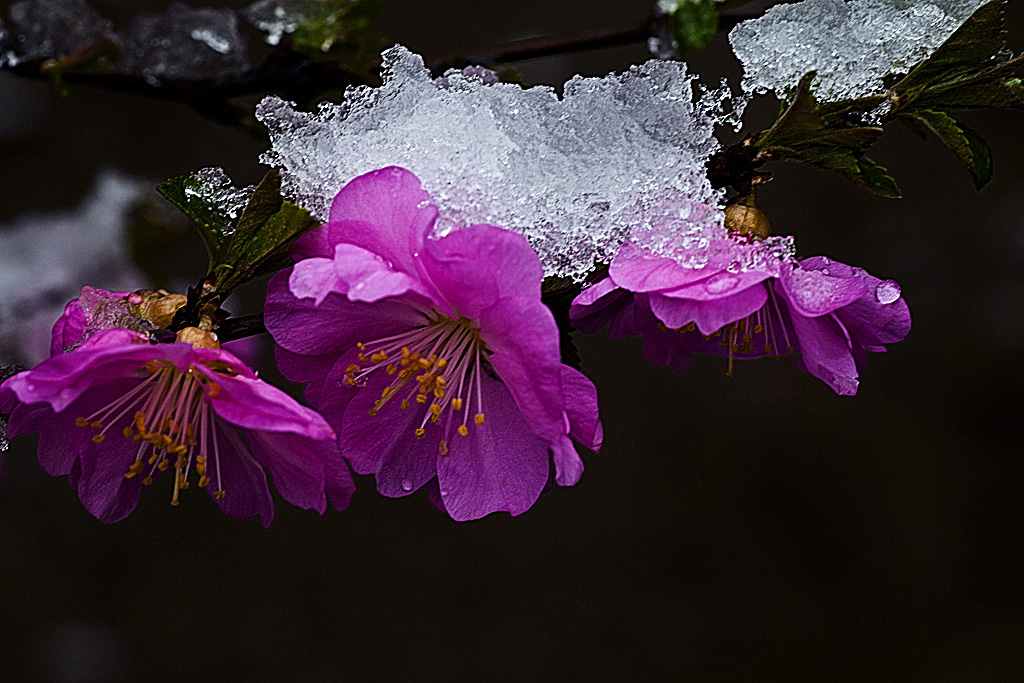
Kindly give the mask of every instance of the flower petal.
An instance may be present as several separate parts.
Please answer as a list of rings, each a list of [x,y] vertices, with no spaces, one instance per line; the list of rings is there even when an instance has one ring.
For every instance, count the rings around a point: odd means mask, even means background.
[[[192,348],[182,344],[152,346],[145,344],[116,344],[108,346],[102,345],[101,339],[106,333],[100,333],[74,352],[50,357],[30,371],[20,373],[8,379],[3,386],[14,393],[18,400],[24,403],[48,403],[55,412],[61,412],[85,393],[99,385],[142,368],[148,360],[161,357],[173,361],[178,360]],[[123,329],[131,335],[136,334]]]
[[[235,429],[226,423],[215,421],[216,426],[214,430],[217,446],[219,468],[212,457],[208,472],[211,480],[206,489],[216,503],[226,514],[244,520],[258,514],[265,529],[271,524],[274,514],[273,503],[264,471],[253,457]],[[224,490],[224,496],[218,500],[215,493],[219,490]]]
[[[396,269],[415,276],[418,272],[415,260],[432,228],[437,216],[437,209],[431,202],[429,194],[422,189],[419,179],[407,170],[393,166],[368,173],[353,179],[338,193],[332,204],[328,226],[331,243],[335,245],[343,243],[353,244],[379,255]]]
[[[551,447],[555,469],[555,482],[560,486],[574,486],[582,476],[584,465],[571,440],[565,436],[554,443]]]
[[[201,363],[196,363],[194,370],[203,375],[220,390],[203,398],[208,401],[218,416],[236,426],[251,430],[270,432],[287,432],[304,436],[316,440],[334,440],[334,432],[318,413],[301,405],[284,392],[268,383],[253,377],[231,376],[216,372]]]
[[[401,410],[395,399],[386,404],[375,416],[368,413],[392,378],[380,372],[367,379],[367,385],[358,389],[342,387],[338,391],[351,391],[355,394],[345,411],[339,438],[340,450],[358,474],[375,474],[379,493],[394,498],[407,495],[421,487],[436,475],[436,462],[439,452],[440,430],[428,423],[428,437],[416,439],[414,431],[422,424],[426,406],[414,403],[408,410]]]
[[[321,306],[311,298],[297,298],[291,289],[290,280],[292,272],[290,268],[280,271],[272,277],[268,285],[264,317],[265,325],[277,345],[298,354],[311,355],[327,354],[344,351],[351,343],[333,334],[336,323],[341,317],[338,313],[350,304],[341,296],[326,297]]]
[[[436,241],[428,242],[423,262],[425,271],[443,298],[452,308],[453,317],[477,318],[483,310],[502,298],[513,296],[540,298],[543,268],[536,253],[524,237],[516,233],[489,225],[475,225],[450,233]]]
[[[838,395],[855,395],[858,388],[858,372],[855,360],[851,352],[847,336],[833,316],[821,316],[809,318],[794,312],[791,317],[801,354],[801,363],[808,372],[829,384]]]
[[[67,303],[63,314],[55,323],[52,332],[50,354],[55,355],[63,353],[65,348],[71,346],[83,336],[86,325],[86,317],[77,298]]]
[[[424,323],[424,315],[414,307],[400,301],[382,301],[371,304],[349,302],[343,295],[329,294],[319,306],[311,299],[297,299],[287,286],[290,269],[278,273],[270,280],[265,310],[265,325],[277,344],[294,353],[308,355],[340,354],[346,352],[359,341],[365,341],[375,336],[386,336]]]
[[[616,287],[609,277],[586,289],[571,303],[569,315],[571,322],[576,329],[586,333],[596,333],[608,324],[609,329],[608,334],[611,338],[619,338],[640,333],[634,322],[634,296],[632,292]]]
[[[565,365],[561,365],[561,380],[565,411],[571,425],[570,434],[577,439],[587,448],[594,451],[599,450],[603,439],[603,431],[599,416],[597,390],[593,383],[579,371]]]
[[[318,257],[329,258],[333,256],[333,245],[330,241],[330,235],[328,225],[322,225],[299,236],[293,244],[290,255],[296,260]]]
[[[712,334],[728,324],[744,318],[760,309],[767,301],[767,292],[764,287],[756,284],[734,294],[714,300],[693,300],[673,298],[653,293],[648,296],[652,313],[670,329],[679,329],[693,321],[702,334]]]
[[[854,302],[867,292],[867,286],[860,277],[835,277],[819,271],[795,267],[791,269],[784,269],[775,288],[789,303],[794,313],[809,317],[821,316]]]
[[[704,279],[677,287],[658,291],[659,294],[666,297],[699,301],[718,301],[724,298],[735,296],[771,277],[768,272],[757,270],[750,270],[733,273],[727,270],[713,270],[709,267],[704,269],[709,271]]]
[[[497,511],[506,511],[514,516],[526,511],[537,500],[547,480],[550,471],[548,447],[531,433],[531,428],[523,418],[505,387],[490,378],[482,378],[482,389],[487,415],[484,425],[474,425],[466,437],[455,435],[449,445],[449,454],[437,457],[436,468],[441,498],[450,516],[457,521],[476,519]]]
[[[344,293],[350,301],[371,303],[385,298],[399,296],[411,291],[419,293],[427,298],[431,298],[431,293],[418,279],[404,272],[395,270],[381,257],[375,253],[351,244],[338,244],[335,249],[333,264],[333,278],[342,285],[337,291]],[[300,266],[303,262],[299,262],[296,267]]]
[[[609,267],[609,275],[616,285],[633,292],[649,292],[675,288],[704,279],[718,270],[709,268],[685,268],[671,258],[654,256],[626,241],[620,248]]]
[[[536,298],[514,297],[501,300],[480,316],[481,337],[493,354],[489,357],[489,361],[505,384],[533,432],[547,443],[551,443],[567,433],[563,415],[564,403],[562,392],[558,329],[550,310]]]
[[[270,472],[275,487],[285,500],[304,509],[312,509],[323,514],[326,505],[325,486],[326,463],[328,459],[340,459],[335,441],[317,441],[290,433],[276,433],[268,431],[250,430],[245,433],[249,440],[253,457],[266,470]]]
[[[76,483],[80,500],[88,511],[103,523],[113,523],[125,518],[136,507],[142,486],[139,477],[129,480],[124,477],[138,452],[138,445],[126,439],[110,438],[97,446],[82,430],[78,430],[83,436],[76,461],[81,469]],[[74,429],[69,425],[64,429]],[[153,476],[158,477],[159,470]],[[41,437],[41,450],[43,445]]]
[[[292,294],[299,299],[312,299],[318,307],[330,293],[337,293],[344,294],[347,288],[339,279],[335,272],[334,261],[328,258],[309,258],[298,262],[292,267],[288,282],[288,286]]]

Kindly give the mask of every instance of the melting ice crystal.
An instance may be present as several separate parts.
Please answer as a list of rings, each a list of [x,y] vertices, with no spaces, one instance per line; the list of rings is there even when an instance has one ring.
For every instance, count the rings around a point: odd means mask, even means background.
[[[273,148],[262,156],[263,163],[282,167],[285,193],[322,220],[327,218],[331,199],[351,178],[388,165],[401,165],[417,175],[440,209],[437,236],[476,223],[488,223],[516,231],[528,238],[541,257],[546,274],[582,280],[597,261],[607,263],[629,233],[655,248],[684,253],[686,245],[697,245],[724,233],[718,193],[712,190],[705,174],[705,160],[718,146],[713,136],[714,119],[693,104],[692,79],[683,63],[654,61],[602,78],[574,77],[565,84],[561,99],[552,88],[503,84],[480,67],[448,72],[442,79],[432,79],[421,58],[398,45],[384,52],[381,88],[351,88],[341,105],[322,104],[317,114],[303,113],[278,98],[268,97],[257,107],[257,116],[269,129]]]
[[[743,88],[748,92],[762,93],[772,90],[784,95],[791,93],[802,76],[813,69],[818,72],[812,87],[817,98],[824,101],[850,99],[885,92],[882,79],[889,73],[905,74],[916,64],[929,56],[968,18],[988,0],[805,0],[772,7],[760,18],[739,23],[729,34],[729,40],[744,69]]]

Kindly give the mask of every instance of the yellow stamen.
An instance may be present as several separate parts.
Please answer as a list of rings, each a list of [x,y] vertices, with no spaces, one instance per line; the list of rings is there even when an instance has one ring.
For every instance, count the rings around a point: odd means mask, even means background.
[[[105,435],[103,434],[97,434],[92,437],[92,441],[97,444],[102,444],[105,440]]]
[[[402,399],[402,400],[400,404],[400,409],[405,410],[409,408],[409,401],[406,399]]]
[[[451,401],[451,406],[453,410],[461,410],[463,402],[463,398],[456,398]]]
[[[468,436],[468,430],[467,425],[463,424],[458,427],[458,433],[462,436]]]
[[[448,455],[449,451],[447,444],[445,440],[441,440],[439,446],[439,450],[442,455]]]
[[[83,417],[77,417],[74,424],[78,427],[83,428],[87,427],[90,423]]]
[[[222,490],[218,490],[220,491],[215,491],[214,494],[215,499],[220,500],[224,498],[226,494],[226,492]]]
[[[414,433],[415,433],[416,438],[423,438],[425,435],[425,429],[421,428],[417,428]]]
[[[474,416],[474,421],[476,425],[483,425],[485,420],[484,415],[485,414],[479,413]]]

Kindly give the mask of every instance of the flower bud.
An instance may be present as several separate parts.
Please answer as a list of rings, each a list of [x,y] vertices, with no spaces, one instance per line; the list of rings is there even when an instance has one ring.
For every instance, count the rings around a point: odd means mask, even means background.
[[[755,239],[762,240],[771,235],[770,223],[765,213],[754,206],[752,194],[741,201],[728,205],[725,210],[725,226],[730,233],[735,234],[748,235]]]
[[[128,301],[134,308],[133,313],[138,317],[151,323],[158,328],[165,328],[169,327],[177,310],[187,302],[187,296],[180,294],[170,294],[163,290],[154,291],[148,290],[141,290],[130,295]]]
[[[203,330],[197,327],[186,327],[177,333],[176,341],[190,344],[195,348],[208,348],[219,349],[221,346],[216,333]]]

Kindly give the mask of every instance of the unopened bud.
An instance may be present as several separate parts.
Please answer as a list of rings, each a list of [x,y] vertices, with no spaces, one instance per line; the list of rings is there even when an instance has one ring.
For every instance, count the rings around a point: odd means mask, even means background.
[[[765,213],[754,206],[751,198],[749,205],[746,200],[728,205],[725,210],[725,227],[731,233],[751,236],[752,238],[762,240],[771,235],[770,223]]]
[[[203,330],[196,327],[186,327],[177,333],[176,341],[190,344],[196,348],[208,348],[219,349],[221,346],[216,333]]]
[[[187,296],[180,294],[170,294],[163,290],[155,291],[142,291],[134,293],[129,297],[128,302],[134,305],[135,311],[133,311],[138,317],[151,323],[158,328],[169,328],[175,314],[187,301]]]

